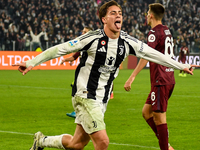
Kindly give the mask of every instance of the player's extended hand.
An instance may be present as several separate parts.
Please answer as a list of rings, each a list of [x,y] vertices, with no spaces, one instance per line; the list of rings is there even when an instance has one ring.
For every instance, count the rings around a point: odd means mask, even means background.
[[[30,67],[26,68],[26,63],[24,62],[20,63],[18,63],[11,65],[14,66],[19,66],[18,69],[23,75],[24,75],[31,70],[32,70],[33,66],[28,66]]]
[[[124,89],[129,92],[131,89],[131,85],[135,78],[136,77],[132,78],[129,78],[126,82],[124,86]]]
[[[189,65],[192,66],[188,69],[189,68],[185,68],[182,70],[189,74],[193,75],[193,73],[194,69],[192,68],[199,67],[200,67],[199,65]]]

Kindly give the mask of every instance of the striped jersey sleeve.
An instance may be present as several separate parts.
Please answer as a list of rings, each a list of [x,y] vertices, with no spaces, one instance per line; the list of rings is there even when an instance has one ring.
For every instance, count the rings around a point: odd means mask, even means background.
[[[73,40],[71,40],[67,42],[60,44],[54,46],[49,48],[40,54],[35,57],[34,59],[26,61],[26,67],[33,66],[33,67],[38,65],[49,60],[65,55],[70,53],[80,51],[86,48],[95,38],[95,36],[100,34],[100,30],[95,30],[97,31],[91,31],[81,36],[80,36]]]
[[[184,68],[188,68],[192,67],[188,64],[182,64],[172,59],[167,57],[163,54],[152,48],[146,44],[141,41],[138,40],[128,35],[127,34],[126,38],[125,38],[129,45],[129,47],[133,48],[137,57],[142,58],[155,63],[168,67],[176,69],[183,70]]]

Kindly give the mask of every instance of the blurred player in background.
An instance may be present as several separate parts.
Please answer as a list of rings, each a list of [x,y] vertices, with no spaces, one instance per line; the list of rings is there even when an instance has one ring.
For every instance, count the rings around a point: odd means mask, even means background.
[[[36,66],[47,61],[74,52],[83,51],[81,61],[76,69],[75,76],[75,80],[72,92],[73,96],[72,104],[77,114],[75,120],[76,128],[73,136],[69,134],[65,134],[54,136],[46,136],[39,132],[35,133],[33,145],[30,150],[41,150],[46,147],[53,148],[82,150],[89,142],[91,139],[95,150],[108,150],[109,140],[106,130],[106,126],[104,120],[104,116],[110,96],[114,79],[118,76],[120,66],[124,59],[129,55],[133,55],[164,65],[188,72],[188,73],[193,74],[193,67],[198,66],[196,65],[182,64],[171,59],[150,47],[146,44],[132,37],[125,32],[121,30],[123,19],[121,6],[116,2],[112,0],[103,4],[99,10],[99,18],[103,25],[103,29],[99,29],[92,31],[80,36],[75,39],[52,47],[41,53],[32,59],[24,62],[14,64],[13,66],[19,66],[18,70],[24,75],[30,71]]]
[[[174,150],[168,143],[168,130],[166,118],[166,113],[167,109],[168,101],[173,91],[175,83],[174,74],[174,69],[170,68],[151,62],[150,63],[150,72],[151,86],[151,90],[142,111],[143,116],[146,121],[155,133],[159,141],[159,145],[161,150]],[[170,31],[167,26],[162,25],[162,19],[164,15],[165,11],[164,6],[159,3],[154,3],[149,5],[149,10],[147,16],[147,21],[148,25],[150,25],[152,29],[148,32],[148,45],[153,48],[169,57],[169,58],[173,58],[174,54],[173,53],[173,39]],[[140,59],[139,63],[129,78],[126,82],[124,86],[125,90],[130,91],[132,82],[133,82],[136,76],[146,65],[148,61],[143,59]]]
[[[181,49],[180,47],[179,57],[178,61],[184,64],[186,63],[186,54],[188,57],[187,63],[189,63],[188,59],[189,61],[189,50],[186,44],[186,42],[183,42],[182,45]],[[185,72],[181,70],[180,71],[179,76],[186,77],[187,76]]]

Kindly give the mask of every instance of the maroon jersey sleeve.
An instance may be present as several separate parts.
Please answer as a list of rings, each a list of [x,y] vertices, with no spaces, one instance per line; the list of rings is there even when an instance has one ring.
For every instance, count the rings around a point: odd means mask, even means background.
[[[173,51],[173,39],[171,34],[169,30],[166,26],[162,25],[157,25],[157,26],[151,29],[148,35],[148,45],[153,48],[171,58],[174,56]],[[159,85],[164,85],[175,84],[174,74],[174,70],[171,68],[166,67],[152,62],[150,62],[150,72],[151,84],[152,86]]]
[[[74,54],[73,55],[75,61],[80,55],[80,52],[77,52]]]

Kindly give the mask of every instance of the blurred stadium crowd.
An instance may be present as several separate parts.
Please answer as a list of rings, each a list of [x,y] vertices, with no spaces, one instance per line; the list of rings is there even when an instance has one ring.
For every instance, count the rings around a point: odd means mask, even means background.
[[[101,28],[102,26],[98,18],[98,7],[107,0],[0,0],[0,50],[7,50],[32,51],[37,49],[35,48],[41,48],[43,50],[54,45],[73,39],[81,34],[81,32],[84,26],[89,26],[95,29]],[[169,27],[174,38],[175,52],[176,54],[184,41],[185,41],[191,52],[196,53],[200,53],[200,0],[115,0],[122,6],[123,12],[124,20],[122,29],[131,35],[145,42],[146,42],[146,38],[150,28],[146,23],[146,17],[148,9],[148,4],[156,2],[162,3],[166,7],[166,12],[163,23]]]

